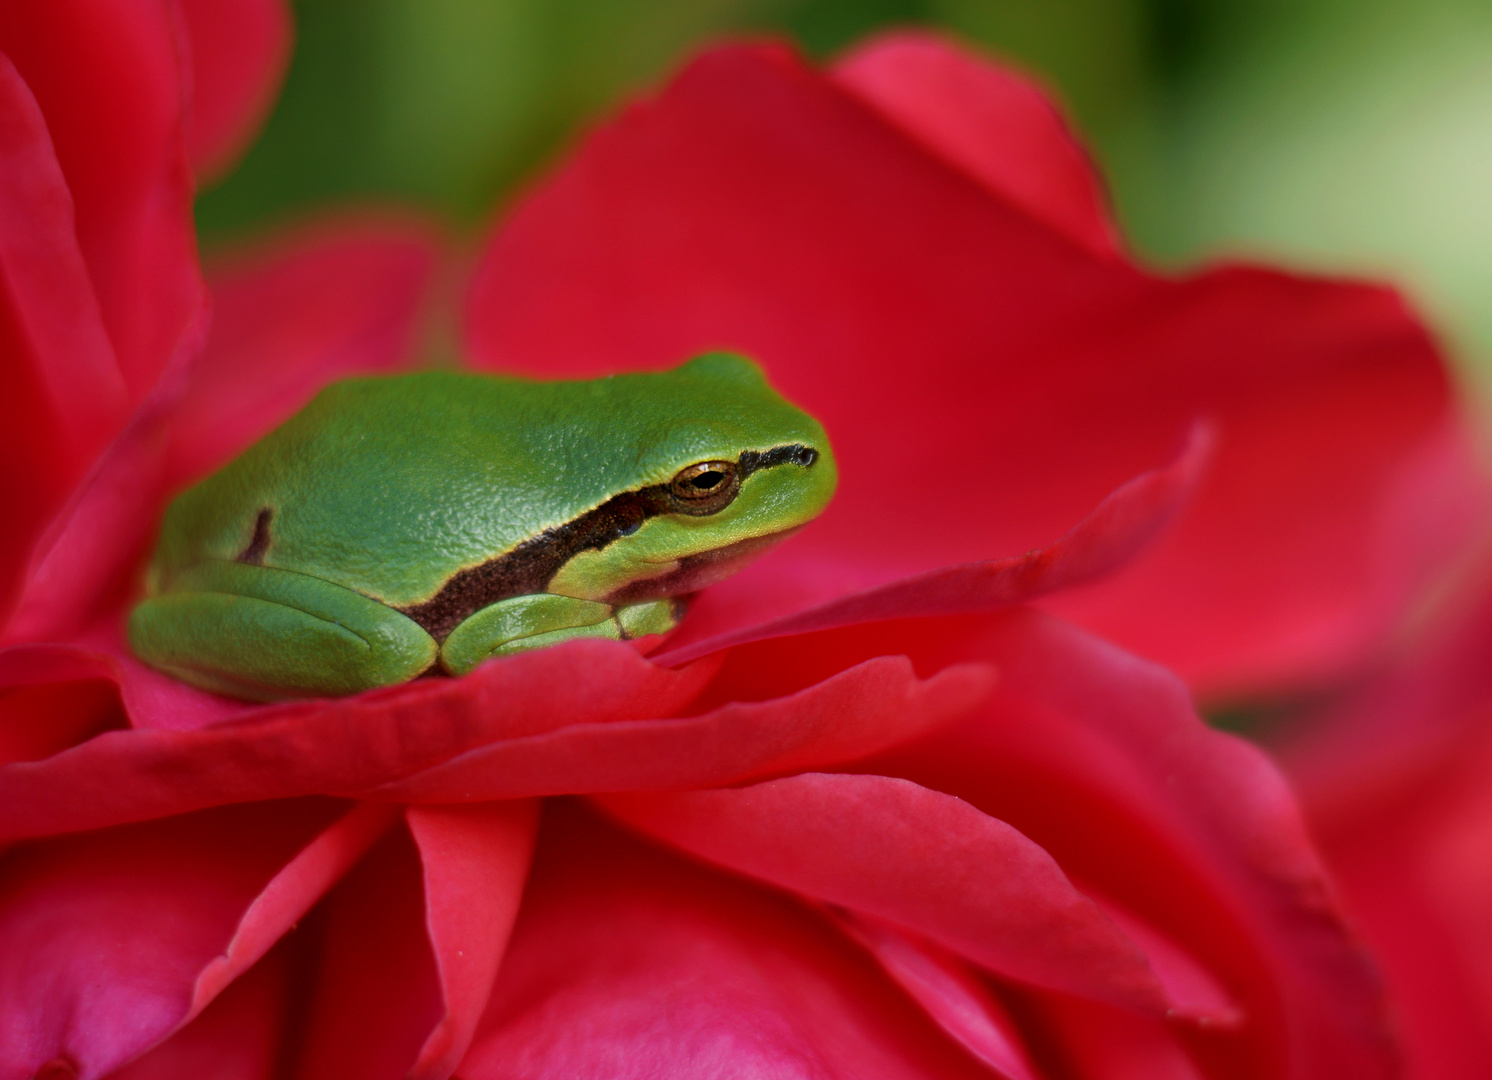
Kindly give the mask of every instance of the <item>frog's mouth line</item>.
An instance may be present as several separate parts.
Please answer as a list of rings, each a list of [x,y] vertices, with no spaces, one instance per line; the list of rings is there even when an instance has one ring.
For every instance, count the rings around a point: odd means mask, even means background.
[[[551,529],[486,562],[457,572],[428,600],[398,609],[441,642],[472,613],[506,598],[542,593],[558,571],[582,550],[601,550],[616,540],[634,532],[650,517],[680,510],[667,482],[619,494],[571,521]],[[683,557],[679,569],[647,583],[679,581],[678,587],[649,593],[650,598],[693,591],[721,577],[784,533],[743,541],[713,551]],[[801,444],[790,444],[763,451],[744,451],[736,465],[739,482],[755,471],[788,465],[809,469],[820,457],[816,450]],[[726,567],[707,573],[703,567],[716,565],[737,548],[751,549]],[[688,586],[682,583],[697,580],[699,584]]]

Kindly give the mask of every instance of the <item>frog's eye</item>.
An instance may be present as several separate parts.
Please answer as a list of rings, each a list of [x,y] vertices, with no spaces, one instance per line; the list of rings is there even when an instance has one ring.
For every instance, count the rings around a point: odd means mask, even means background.
[[[677,510],[687,514],[700,515],[717,512],[733,500],[739,488],[736,463],[718,460],[697,463],[680,470],[669,483],[669,490]]]

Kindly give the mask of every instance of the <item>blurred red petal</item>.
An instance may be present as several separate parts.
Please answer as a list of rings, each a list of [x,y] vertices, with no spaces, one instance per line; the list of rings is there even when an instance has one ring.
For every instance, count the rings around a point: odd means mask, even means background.
[[[487,744],[415,775],[363,793],[370,797],[420,801],[464,801],[605,791],[675,789],[730,783],[746,778],[857,759],[912,738],[968,712],[988,693],[993,672],[975,663],[945,669],[930,680],[918,681],[904,658],[890,657],[868,661],[785,698],[759,703],[732,703],[694,717],[603,723],[572,722],[554,731]]]
[[[703,859],[804,894],[908,927],[1008,978],[1160,1013],[1167,1007],[1162,989],[1139,950],[1085,897],[1075,890],[1049,855],[1004,822],[988,817],[961,800],[901,780],[876,776],[806,774],[742,788],[672,794],[605,795],[599,802],[621,820]]]
[[[423,1042],[440,1020],[442,1010],[437,971],[426,934],[418,854],[405,829],[393,830],[323,902],[300,927],[306,953],[308,994],[298,1014],[298,1036],[279,1073],[290,1080],[405,1080]]]
[[[412,365],[439,248],[439,238],[421,221],[369,217],[323,220],[217,260],[208,267],[214,307],[213,325],[202,356],[193,365],[186,394],[172,423],[169,485],[173,488],[200,478],[229,460],[301,407],[325,384],[337,378],[381,373]]]
[[[405,814],[421,858],[425,900],[425,919],[439,975],[445,1011],[437,1027],[429,1035],[408,1075],[410,1080],[447,1080],[467,1050],[489,997],[522,900],[538,824],[538,802],[528,801],[459,807],[410,807]]]
[[[1350,913],[1382,969],[1405,1046],[1406,1074],[1417,1080],[1478,1080],[1492,1072],[1492,941],[1486,914],[1492,907],[1492,684],[1492,596],[1484,581],[1471,590],[1474,600],[1439,632],[1422,638],[1394,663],[1317,714],[1297,717],[1297,731],[1277,749],[1300,790]]]
[[[46,760],[0,767],[0,838],[46,835],[181,813],[207,806],[327,792],[355,792],[400,778],[498,738],[518,739],[565,725],[611,725],[674,714],[696,696],[715,668],[707,662],[676,671],[656,668],[623,644],[579,642],[493,662],[461,679],[428,679],[344,699],[316,700],[255,708],[236,703],[241,718],[190,730],[152,729],[109,732]],[[24,654],[33,659],[50,651],[34,646]],[[210,696],[182,687],[182,695]]]
[[[867,101],[914,138],[1000,195],[1099,255],[1117,255],[1120,244],[1101,181],[1090,159],[1045,91],[1028,78],[967,53],[934,34],[902,31],[881,36],[857,47],[834,65],[829,78]]]
[[[189,43],[191,94],[185,146],[198,178],[211,177],[226,171],[245,147],[269,111],[289,60],[292,32],[290,14],[282,0],[177,0]]]
[[[834,1080],[897,1080],[988,1077],[988,1073],[959,1051],[828,921],[784,899],[673,860],[559,803],[546,808],[533,879],[483,1027],[457,1073],[466,1080],[648,1076],[811,1076]]]
[[[25,1076],[58,1057],[73,1063],[82,1078],[97,1077],[138,1055],[175,1029],[190,1013],[197,976],[225,949],[244,913],[268,882],[336,814],[336,805],[318,802],[228,808],[165,821],[16,846],[5,854],[0,899],[0,1011],[0,1068],[8,1075]]]
[[[946,566],[1026,552],[1060,535],[1111,490],[1162,460],[1199,413],[1217,419],[1218,459],[1198,498],[1146,571],[1143,601],[1094,611],[1106,630],[1213,688],[1298,682],[1338,671],[1346,654],[1380,633],[1437,554],[1464,537],[1446,534],[1464,505],[1486,505],[1475,487],[1444,492],[1414,558],[1400,559],[1405,528],[1391,521],[1404,467],[1447,423],[1447,383],[1435,347],[1389,291],[1236,268],[1173,283],[1081,249],[958,170],[854,96],[777,49],[741,47],[706,53],[664,91],[593,135],[566,167],[522,205],[491,244],[470,295],[467,336],[476,363],[555,376],[666,366],[702,349],[736,347],[760,358],[783,393],[825,421],[841,467],[841,491],[820,521],[735,580],[741,592],[839,565],[858,589]],[[1382,569],[1386,543],[1399,569]]]
[[[13,3],[0,6],[0,47],[11,59],[40,104],[74,204],[77,237],[126,387],[135,401],[144,397],[195,317],[201,295],[191,204],[193,192],[183,141],[184,78],[179,25],[172,6],[159,0],[50,0],[46,3]]]

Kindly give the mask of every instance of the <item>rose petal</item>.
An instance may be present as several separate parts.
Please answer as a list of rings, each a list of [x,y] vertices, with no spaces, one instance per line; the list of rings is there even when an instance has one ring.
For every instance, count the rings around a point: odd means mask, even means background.
[[[1487,661],[1492,642],[1492,591],[1483,571],[1463,589],[1469,599],[1432,632],[1422,636],[1362,684],[1306,715],[1272,747],[1300,791],[1314,830],[1330,843],[1340,829],[1353,834],[1402,799],[1415,798],[1427,787],[1439,786],[1444,775],[1478,753],[1492,699],[1492,668]]]
[[[169,423],[184,392],[191,361],[199,351],[208,324],[205,293],[163,375],[121,433],[95,463],[91,471],[36,544],[15,614],[4,634],[4,642],[68,637],[98,617],[100,612],[123,603],[155,524],[140,508],[158,504],[164,477]]]
[[[1040,1075],[1030,1060],[1016,1021],[957,957],[924,940],[915,940],[906,932],[887,923],[846,911],[838,920],[848,933],[874,956],[888,976],[914,998],[937,1024],[1004,1080],[1039,1080]]]
[[[1407,1076],[1473,1080],[1492,1070],[1492,940],[1485,917],[1492,900],[1492,684],[1487,658],[1492,647],[1492,595],[1483,579],[1468,588],[1467,610],[1417,641],[1373,678],[1329,703],[1321,713],[1300,715],[1297,732],[1277,749],[1298,788],[1347,907],[1383,972],[1403,1040]]]
[[[1271,1057],[1270,1074],[1311,1076],[1323,1070],[1364,1077],[1389,1075],[1391,1058],[1378,981],[1342,923],[1290,792],[1279,774],[1256,748],[1206,727],[1195,716],[1187,690],[1174,676],[1058,622],[1028,611],[984,620],[954,620],[918,628],[913,660],[929,667],[979,654],[998,664],[1003,676],[988,705],[975,716],[857,768],[900,776],[960,797],[1014,825],[1053,854],[1066,871],[1164,932],[1217,981],[1246,1014],[1258,1052]],[[860,642],[860,648],[893,649],[903,640]],[[766,656],[740,656],[740,664],[771,663]]]
[[[188,1016],[198,975],[225,948],[244,912],[276,872],[325,825],[337,807],[319,802],[233,808],[17,847],[7,851],[0,896],[0,1023],[0,1071],[24,1077],[58,1057],[72,1062],[83,1079],[100,1076],[161,1040]]]
[[[813,1076],[836,1080],[988,1077],[988,1073],[950,1044],[880,972],[824,919],[785,900],[669,858],[561,804],[549,804],[539,844],[533,880],[481,1031],[457,1073],[466,1080],[643,1076]]]
[[[186,150],[200,180],[225,173],[248,143],[270,109],[289,60],[292,24],[286,6],[279,0],[177,0],[189,43],[191,78],[191,104],[186,131]]]
[[[873,106],[910,135],[1002,196],[1099,255],[1117,255],[1120,245],[1102,183],[1089,157],[1045,92],[1029,79],[967,53],[934,34],[903,31],[883,35],[857,47],[834,65],[829,78]]]
[[[144,397],[196,316],[201,291],[191,207],[193,190],[183,142],[184,79],[180,61],[179,29],[170,4],[128,0],[59,0],[42,4],[7,4],[0,8],[0,44],[40,104],[74,204],[77,237],[123,378],[134,401]]]
[[[1345,933],[1292,799],[1277,772],[1255,750],[1200,723],[1185,688],[1171,674],[1026,608],[998,615],[879,623],[733,648],[698,709],[742,695],[779,696],[874,655],[906,653],[921,673],[979,656],[997,665],[1001,678],[990,698],[967,718],[885,754],[854,763],[853,771],[901,777],[966,800],[1037,841],[1081,885],[1159,928],[1240,1007],[1266,1076],[1340,1059],[1365,1077],[1382,1075],[1389,1053],[1379,986],[1359,948]]]
[[[1143,1010],[1165,1011],[1164,993],[1141,953],[1088,899],[1076,891],[1050,856],[1011,827],[950,796],[887,777],[808,774],[736,789],[668,794],[604,795],[600,805],[627,823],[699,857],[786,888],[908,927],[1006,977]]]
[[[1065,1068],[1064,1074],[1079,1080],[1210,1080],[1214,1077],[1272,1076],[1284,1080],[1285,1075],[1261,1071],[1257,1065],[1232,1046],[1233,1056],[1216,1062],[1216,1071],[1205,1069],[1187,1053],[1184,1042],[1176,1037],[1175,1029],[1155,1017],[1143,1016],[1100,1003],[1052,996],[1043,1000],[1038,1020],[1051,1030],[1049,1041],[1055,1046]],[[1354,1075],[1346,1072],[1317,1074],[1304,1072],[1287,1074],[1297,1080],[1316,1075]]]
[[[9,612],[34,543],[101,447],[123,422],[126,403],[124,385],[100,316],[74,230],[71,200],[39,107],[9,60],[0,54],[0,187],[0,355],[4,360],[0,415],[0,454],[7,463],[0,494],[7,511],[7,526],[0,534],[0,616]]]
[[[440,978],[445,1014],[430,1034],[408,1076],[413,1080],[446,1080],[465,1054],[487,1002],[518,911],[528,873],[538,822],[538,803],[529,801],[460,807],[410,807],[405,814],[423,866],[426,922]]]
[[[963,715],[988,693],[993,672],[975,663],[945,670],[930,680],[919,682],[904,658],[881,658],[840,673],[791,696],[770,702],[728,704],[704,715],[688,718],[596,723],[573,722],[554,731],[491,743],[412,776],[363,793],[368,797],[417,801],[472,801],[585,792],[672,789],[730,783],[750,777],[861,758]]]
[[[202,969],[194,984],[188,1022],[203,1011],[224,989],[264,956],[283,934],[297,922],[325,892],[338,882],[389,828],[398,814],[392,807],[367,803],[358,805],[319,834],[278,871],[273,879],[262,889],[245,912],[225,950]]]
[[[291,1061],[282,1064],[282,1075],[298,1080],[322,1080],[329,1077],[354,1077],[358,1080],[404,1080],[423,1041],[441,1019],[441,999],[436,968],[426,936],[418,854],[405,829],[393,830],[317,908],[300,928],[315,981],[297,1019],[301,1024]]]
[[[275,1080],[284,1029],[292,973],[288,951],[280,947],[234,983],[193,1022],[142,1056],[109,1076],[109,1080],[181,1080],[184,1076],[217,1080]]]
[[[1295,684],[1339,671],[1424,582],[1423,557],[1379,561],[1387,542],[1402,556],[1403,527],[1383,524],[1400,492],[1400,470],[1448,420],[1446,378],[1435,349],[1395,295],[1383,290],[1233,267],[1179,282],[1149,277],[1114,259],[1095,257],[991,193],[868,106],[776,48],[738,47],[705,54],[659,95],[593,135],[567,167],[519,208],[489,248],[470,297],[467,335],[475,362],[555,376],[665,366],[706,348],[736,347],[762,359],[780,390],[825,422],[841,468],[841,489],[821,520],[737,579],[740,594],[839,565],[856,590],[942,567],[1025,552],[1058,536],[1116,486],[1162,460],[1197,414],[1217,418],[1218,458],[1199,498],[1113,604],[1097,591],[1087,606],[1094,623],[1211,689]],[[1431,519],[1455,522],[1446,506],[1486,504],[1481,492],[1445,493]],[[1436,526],[1419,539],[1434,552],[1464,540]]]
[[[1235,1028],[1243,1022],[1244,1016],[1238,1005],[1212,972],[1161,929],[1122,907],[1090,888],[1084,891],[1142,952],[1165,991],[1169,1017],[1190,1020],[1209,1027]]]
[[[521,737],[569,723],[606,725],[675,713],[696,695],[715,667],[707,662],[676,671],[656,668],[623,644],[589,641],[523,654],[486,665],[462,679],[429,679],[349,698],[292,703],[249,710],[242,719],[188,731],[138,730],[109,732],[44,761],[0,767],[0,838],[44,835],[180,813],[207,806],[325,792],[361,790],[402,777],[493,739]]]

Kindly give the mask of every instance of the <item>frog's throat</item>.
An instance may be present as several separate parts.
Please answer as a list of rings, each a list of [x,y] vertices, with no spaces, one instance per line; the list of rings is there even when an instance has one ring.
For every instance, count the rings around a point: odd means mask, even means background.
[[[453,574],[431,598],[399,609],[440,643],[463,621],[478,610],[504,599],[544,592],[551,578],[582,550],[601,549],[636,530],[649,517],[682,511],[666,482],[619,494],[567,523],[551,528],[499,556]],[[800,467],[816,459],[818,452],[801,444],[790,444],[763,451],[744,451],[739,458],[733,483],[738,487],[751,473],[768,468],[792,464]]]

